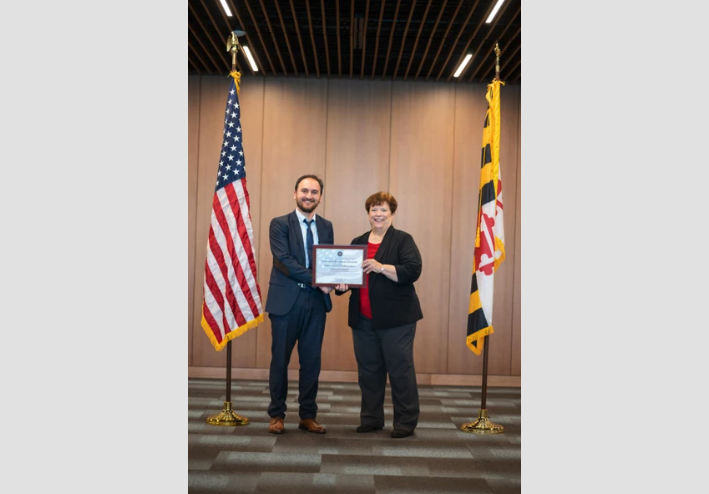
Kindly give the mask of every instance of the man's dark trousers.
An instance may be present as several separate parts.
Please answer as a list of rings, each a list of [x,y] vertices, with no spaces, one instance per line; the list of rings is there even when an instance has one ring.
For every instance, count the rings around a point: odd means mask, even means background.
[[[269,417],[285,416],[288,385],[288,367],[293,349],[297,340],[300,366],[299,375],[299,414],[301,419],[316,418],[317,412],[316,400],[321,363],[321,351],[326,319],[325,305],[322,293],[318,288],[307,287],[301,288],[293,306],[287,314],[279,316],[270,314],[272,337],[272,353],[269,382],[271,401],[268,408]]]

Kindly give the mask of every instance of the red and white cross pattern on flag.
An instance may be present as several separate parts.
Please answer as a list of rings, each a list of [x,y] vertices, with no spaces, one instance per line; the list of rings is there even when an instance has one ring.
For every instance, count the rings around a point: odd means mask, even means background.
[[[479,206],[469,304],[466,344],[475,354],[480,355],[485,337],[494,332],[492,322],[493,313],[494,273],[505,258],[502,183],[499,158],[500,140],[500,89],[501,81],[496,80],[488,86],[486,98],[489,104],[484,124],[480,173]]]

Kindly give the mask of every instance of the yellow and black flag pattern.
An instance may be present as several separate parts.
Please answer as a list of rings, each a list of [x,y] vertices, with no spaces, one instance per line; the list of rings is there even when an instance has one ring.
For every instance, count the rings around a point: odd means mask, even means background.
[[[492,320],[494,273],[505,258],[502,186],[499,157],[500,141],[500,88],[503,82],[496,80],[488,85],[486,97],[488,106],[483,132],[481,164],[481,173],[475,245],[469,306],[466,345],[477,355],[481,354],[485,336],[493,333]]]

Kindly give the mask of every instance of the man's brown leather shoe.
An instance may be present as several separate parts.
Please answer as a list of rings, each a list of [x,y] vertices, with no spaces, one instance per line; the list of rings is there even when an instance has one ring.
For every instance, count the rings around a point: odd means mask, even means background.
[[[299,429],[306,430],[313,433],[323,434],[327,433],[325,427],[319,424],[313,419],[304,419],[299,421]]]
[[[268,429],[268,433],[278,434],[282,434],[285,432],[284,421],[283,417],[272,417]]]

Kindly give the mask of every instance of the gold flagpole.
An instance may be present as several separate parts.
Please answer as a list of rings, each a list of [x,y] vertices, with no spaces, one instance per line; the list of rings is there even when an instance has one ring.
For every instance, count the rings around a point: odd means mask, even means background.
[[[223,426],[237,426],[246,425],[250,422],[247,417],[238,415],[232,410],[231,395],[231,374],[232,340],[228,340],[226,350],[226,400],[224,403],[224,408],[222,412],[208,417],[206,423],[210,425]],[[232,74],[236,83],[238,94],[240,78],[240,74],[237,70],[236,61],[236,54],[240,46],[237,36],[241,36],[245,33],[242,31],[233,31],[227,41],[227,51],[232,53]]]
[[[487,380],[489,339],[489,335],[485,335],[483,342],[483,369],[482,382],[481,405],[477,420],[462,425],[461,430],[465,432],[482,434],[497,433],[504,433],[504,427],[489,420],[488,410],[486,408]],[[499,45],[497,42],[495,46],[496,62],[496,71],[495,80],[500,81],[500,67],[499,60],[500,52]]]

